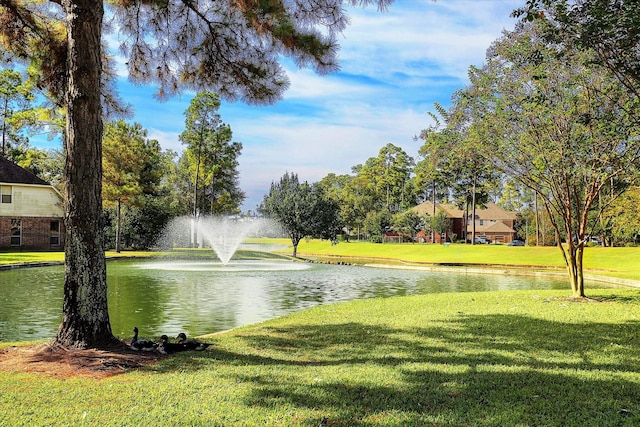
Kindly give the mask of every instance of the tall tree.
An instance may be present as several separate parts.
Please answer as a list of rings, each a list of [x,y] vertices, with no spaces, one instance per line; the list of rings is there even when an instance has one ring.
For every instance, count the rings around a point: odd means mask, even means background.
[[[420,132],[420,138],[425,141],[419,152],[424,158],[418,163],[417,172],[427,178],[431,178],[434,186],[432,196],[434,207],[432,217],[436,215],[435,208],[435,184],[439,182],[447,186],[447,192],[452,194],[457,203],[467,211],[464,230],[465,236],[459,236],[466,239],[468,218],[473,218],[471,223],[472,231],[471,243],[475,245],[475,214],[477,206],[486,202],[488,195],[486,190],[489,183],[493,180],[495,173],[492,166],[482,154],[485,149],[486,145],[464,125],[465,110],[462,103],[456,102],[457,93],[453,98],[455,107],[448,111],[439,104],[435,103],[435,108],[438,114],[429,113],[436,124]],[[471,207],[471,214],[467,213]]]
[[[121,251],[121,210],[123,204],[129,206],[140,205],[142,201],[141,197],[144,192],[151,192],[153,186],[160,180],[157,174],[158,168],[153,167],[156,163],[153,151],[148,150],[146,137],[148,132],[138,123],[129,124],[121,120],[106,123],[103,140],[103,202],[105,206],[116,205],[116,227],[115,248],[117,253]],[[152,142],[151,146],[155,147]]]
[[[416,186],[424,190],[424,193],[430,195],[429,199],[435,204],[438,197],[438,187],[443,187],[447,185],[446,172],[447,158],[449,154],[449,147],[459,137],[447,123],[449,114],[438,102],[434,106],[438,114],[429,111],[428,114],[433,122],[426,128],[420,131],[420,134],[414,137],[414,140],[420,140],[424,141],[418,151],[419,159],[416,163],[414,171]]]
[[[242,147],[241,143],[232,141],[232,134],[230,126],[222,122],[219,112],[220,100],[216,93],[206,92],[200,92],[192,99],[189,107],[185,112],[185,129],[180,136],[182,143],[187,145],[186,154],[186,160],[189,164],[193,179],[193,214],[195,219],[199,214],[236,213],[240,204],[245,197],[238,187],[238,160]]]
[[[375,4],[383,8],[392,0],[358,0],[306,2],[245,1],[225,0],[202,2],[175,0],[109,0],[121,38],[121,49],[131,80],[159,84],[158,97],[165,98],[185,88],[198,90],[208,88],[231,100],[241,100],[253,104],[274,103],[289,85],[279,61],[283,55],[292,58],[300,66],[313,66],[320,74],[336,70],[337,34],[349,23],[342,4]],[[66,114],[65,141],[65,212],[66,238],[63,319],[55,341],[65,346],[91,347],[108,345],[114,341],[108,316],[105,261],[100,223],[102,200],[101,144],[103,125],[102,120],[107,64],[102,47],[104,0],[0,0],[0,42],[5,53],[39,71],[31,74]]]
[[[22,75],[17,71],[10,69],[3,69],[0,73],[0,90],[1,146],[0,155],[6,158],[17,160],[16,155],[12,155],[12,149],[16,149],[20,151],[28,145],[28,139],[22,131],[24,127],[30,124],[35,114],[35,110],[32,104],[35,98],[34,93],[23,80]]]
[[[388,210],[393,213],[401,211],[415,204],[415,195],[410,180],[411,174],[413,170],[414,162],[413,158],[406,153],[403,149],[390,143],[380,149],[378,156],[368,159],[364,166],[360,169],[359,174],[367,177],[373,185],[380,203]]]
[[[583,260],[585,239],[595,227],[598,216],[591,214],[600,193],[610,182],[616,181],[615,193],[608,202],[637,180],[640,163],[640,131],[632,116],[639,106],[638,100],[602,67],[595,65],[588,53],[573,50],[563,45],[561,49],[540,37],[538,31],[540,23],[518,25],[515,31],[506,33],[488,50],[487,65],[481,70],[471,68],[472,86],[462,99],[476,102],[471,126],[491,148],[491,158],[501,170],[535,192],[545,208],[556,235],[556,241],[564,257],[574,296],[584,296]]]
[[[366,183],[366,178],[347,174],[337,176],[334,174],[329,174],[317,184],[322,187],[326,197],[334,201],[338,205],[340,214],[340,222],[345,229],[345,237],[348,241],[353,230],[360,230],[362,226],[367,213],[374,208],[375,194],[371,191],[367,191],[371,188]]]
[[[11,123],[14,112],[15,105],[23,104],[29,101],[25,96],[26,91],[22,90],[22,79],[20,74],[10,69],[5,69],[0,72],[0,114],[2,118],[2,135],[0,156],[7,157],[11,141],[21,137],[15,132]]]
[[[418,152],[420,159],[416,164],[414,180],[416,187],[425,190],[425,194],[429,194],[433,206],[432,217],[436,216],[436,205],[438,201],[438,195],[446,196],[449,192],[449,185],[447,165],[451,164],[448,159],[451,153],[450,148],[459,138],[459,134],[448,125],[448,112],[437,102],[434,107],[439,114],[428,112],[434,123],[422,130],[419,135],[414,138],[424,141]],[[435,229],[431,228],[431,241],[435,242]]]

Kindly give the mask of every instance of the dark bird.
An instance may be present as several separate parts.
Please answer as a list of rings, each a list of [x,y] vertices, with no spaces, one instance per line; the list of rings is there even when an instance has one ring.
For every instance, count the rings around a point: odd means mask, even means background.
[[[179,333],[176,339],[178,339],[178,343],[183,345],[189,350],[201,351],[206,349],[211,344],[200,342],[192,339],[187,341],[187,337],[185,333]]]
[[[170,343],[167,335],[162,335],[160,338],[161,341],[157,349],[161,354],[170,354],[174,353],[189,350],[184,344],[176,343]]]
[[[134,335],[132,339],[130,344],[130,348],[137,351],[152,351],[157,348],[159,344],[154,342],[150,340],[138,340],[138,334],[139,332],[137,327],[133,328]]]

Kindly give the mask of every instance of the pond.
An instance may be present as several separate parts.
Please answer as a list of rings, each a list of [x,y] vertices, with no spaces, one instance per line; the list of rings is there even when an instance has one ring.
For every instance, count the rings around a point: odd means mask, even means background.
[[[567,281],[563,278],[507,276],[488,274],[467,274],[373,268],[354,266],[301,263],[286,261],[234,261],[227,266],[211,261],[179,261],[120,260],[108,262],[108,297],[111,323],[114,334],[122,338],[130,337],[133,326],[138,326],[142,336],[156,337],[162,334],[173,336],[182,331],[192,336],[216,332],[265,320],[317,305],[357,299],[430,293],[527,289],[568,289]],[[54,337],[61,320],[64,273],[64,266],[54,266],[0,271],[0,342],[48,340]]]

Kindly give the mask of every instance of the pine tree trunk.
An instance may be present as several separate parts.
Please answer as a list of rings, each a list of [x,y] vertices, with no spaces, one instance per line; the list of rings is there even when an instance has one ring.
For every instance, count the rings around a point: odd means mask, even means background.
[[[116,240],[115,249],[117,253],[121,253],[121,246],[120,242],[121,236],[121,201],[122,200],[118,199],[117,204],[117,215],[116,236]]]
[[[476,182],[477,178],[475,174],[474,174],[473,178],[472,191],[472,225],[472,244],[475,244],[476,234]]]
[[[66,14],[68,78],[64,102],[66,106],[65,180],[65,220],[66,232],[63,319],[54,342],[69,347],[79,348],[106,347],[114,342],[109,320],[107,302],[106,269],[103,247],[103,233],[100,219],[102,206],[101,193],[102,167],[101,163],[102,113],[100,92],[101,72],[101,30],[104,11],[102,0],[63,0],[62,5]]]
[[[436,182],[434,178],[433,182],[432,191],[432,200],[433,206],[432,215],[432,219],[436,217]],[[431,244],[435,243],[435,230],[432,223],[431,225]]]

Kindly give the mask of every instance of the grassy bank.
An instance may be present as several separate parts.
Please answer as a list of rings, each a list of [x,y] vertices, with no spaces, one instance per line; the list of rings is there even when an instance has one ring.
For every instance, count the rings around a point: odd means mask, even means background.
[[[40,251],[31,252],[29,251],[22,251],[18,252],[14,251],[9,251],[5,252],[0,252],[0,265],[39,263],[63,263],[65,255],[63,251],[52,252]],[[145,257],[161,255],[161,253],[157,253],[146,251],[123,251],[119,253],[112,251],[108,251],[104,253],[108,258],[127,257]]]
[[[397,298],[367,300],[322,306],[249,327],[244,327],[205,339],[214,344],[209,351],[180,354],[150,367],[101,380],[77,378],[62,380],[40,374],[0,372],[0,425],[80,425],[315,426],[326,416],[330,425],[353,426],[585,426],[628,426],[640,424],[640,358],[639,353],[640,295],[637,290],[596,290],[592,294],[603,302],[570,302],[555,298],[567,296],[565,291],[508,291],[484,293],[436,294]]]
[[[556,247],[512,247],[504,245],[475,245],[453,244],[449,245],[401,244],[377,244],[365,242],[340,243],[332,246],[328,241],[313,240],[307,241],[302,240],[298,248],[298,255],[304,257],[363,262],[409,263],[429,265],[440,264],[502,265],[523,268],[556,269],[564,272],[564,263],[560,250]],[[585,251],[585,273],[636,280],[640,280],[640,247],[618,247],[614,248],[588,247]],[[284,239],[280,242],[286,243]]]
[[[167,252],[145,251],[132,251],[128,250],[118,253],[114,251],[106,251],[105,255],[107,259],[126,258],[143,258],[156,257],[186,259],[201,258],[215,259],[211,249],[206,248],[204,249],[181,249]],[[41,251],[31,252],[27,251],[19,252],[8,252],[0,252],[0,266],[4,265],[19,264],[32,264],[63,263],[65,254],[62,252],[49,252]],[[260,251],[246,250],[241,250],[237,251],[237,258],[248,259],[263,259],[276,258],[281,259],[283,255],[274,254]]]

